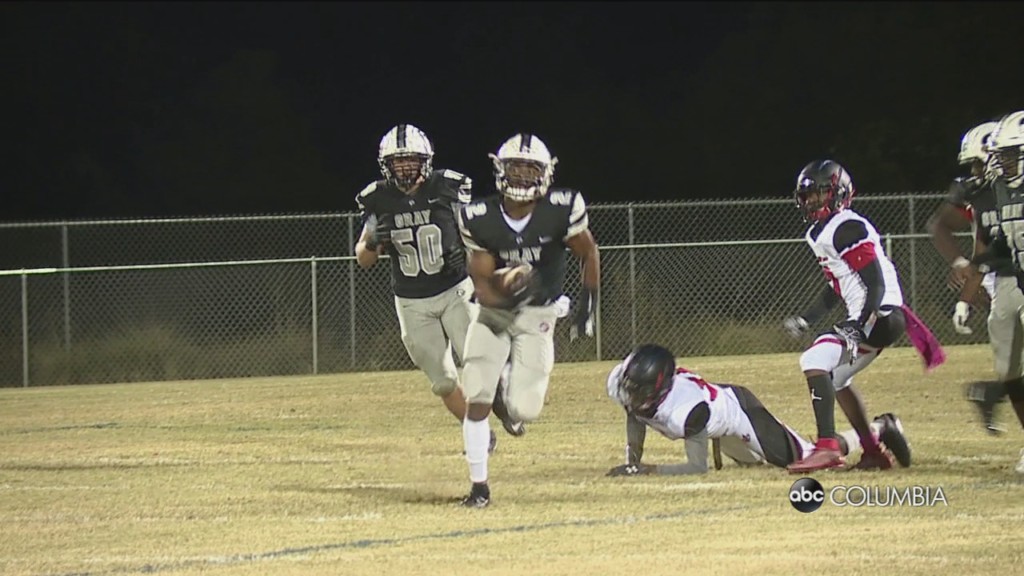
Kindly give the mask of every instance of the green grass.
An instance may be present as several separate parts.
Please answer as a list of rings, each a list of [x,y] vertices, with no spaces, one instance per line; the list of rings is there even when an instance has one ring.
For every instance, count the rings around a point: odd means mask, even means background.
[[[1024,436],[1007,404],[999,413],[1010,432],[998,439],[984,435],[962,393],[962,384],[992,373],[988,346],[951,347],[947,364],[926,376],[912,349],[887,350],[857,381],[872,414],[891,410],[901,415],[915,451],[915,467],[882,473],[822,473],[814,476],[827,487],[840,483],[880,486],[941,486],[950,506],[933,508],[824,508],[812,514],[796,513],[785,498],[794,477],[771,467],[744,469],[731,464],[701,477],[606,478],[603,473],[621,462],[624,439],[623,415],[604,394],[604,379],[612,362],[556,365],[544,413],[523,438],[510,438],[499,428],[499,449],[491,460],[492,507],[465,511],[452,503],[469,488],[460,427],[431,394],[425,377],[415,372],[284,378],[0,389],[0,574],[319,574],[415,575],[462,574],[876,574],[895,569],[904,574],[1011,574],[1020,572],[1024,488],[1013,470]],[[711,380],[749,385],[775,414],[800,431],[813,432],[813,418],[795,354],[695,359],[683,363]],[[656,463],[682,459],[682,445],[649,433],[647,460]]]

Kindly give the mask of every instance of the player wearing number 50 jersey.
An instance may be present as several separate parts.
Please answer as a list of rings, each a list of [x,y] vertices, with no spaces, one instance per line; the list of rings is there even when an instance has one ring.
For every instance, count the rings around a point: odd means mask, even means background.
[[[774,417],[748,388],[736,385],[708,383],[697,374],[676,366],[674,354],[664,347],[647,343],[637,348],[610,372],[607,381],[608,396],[625,409],[627,426],[626,463],[609,470],[608,476],[648,474],[702,474],[708,470],[707,447],[709,439],[719,439],[722,453],[741,464],[767,464],[784,467],[812,453],[814,444]],[[653,465],[643,463],[642,458],[647,426],[671,440],[684,439],[687,461],[681,464]],[[872,432],[882,437],[903,463],[910,465],[910,451],[898,418],[886,413],[870,424]],[[858,446],[858,435],[851,430],[839,434],[838,439],[843,455]]]
[[[455,212],[471,199],[471,179],[453,170],[432,169],[433,147],[426,135],[413,125],[400,124],[389,131],[380,142],[378,160],[384,179],[370,183],[356,198],[364,222],[356,248],[356,256],[361,267],[368,268],[374,265],[380,255],[389,254],[391,262],[391,277],[402,340],[411,359],[429,377],[433,393],[443,399],[445,405],[460,423],[465,417],[466,405],[451,352],[464,359],[466,334],[475,312],[475,305],[470,302],[474,287],[467,274],[465,252],[455,220]]]

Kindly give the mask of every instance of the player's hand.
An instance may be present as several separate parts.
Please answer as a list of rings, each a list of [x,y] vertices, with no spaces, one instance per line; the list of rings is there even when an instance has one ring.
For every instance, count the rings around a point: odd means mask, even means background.
[[[593,291],[584,288],[580,296],[577,300],[577,307],[573,319],[573,324],[570,329],[570,341],[574,341],[581,336],[590,337],[594,335],[594,315],[596,304],[596,296]]]
[[[969,304],[964,301],[958,301],[952,318],[954,326],[954,330],[959,334],[966,335],[972,334],[973,330],[968,326],[966,324],[970,314]]]
[[[389,215],[385,215],[378,219],[372,229],[371,236],[364,242],[368,250],[378,250],[379,247],[387,248],[391,241],[391,232],[393,228],[392,223],[393,219]]]
[[[627,476],[648,475],[654,473],[657,466],[644,464],[623,464],[610,469],[605,475],[609,477]]]
[[[466,250],[460,244],[450,251],[443,255],[444,262],[442,270],[443,273],[451,274],[461,271],[465,271],[466,267]]]
[[[969,265],[967,266],[957,267],[953,267],[948,274],[946,283],[948,288],[955,292],[959,293],[968,279],[975,273]]]
[[[541,284],[539,275],[536,270],[531,267],[528,272],[518,277],[515,283],[508,287],[509,294],[508,299],[508,309],[517,310],[531,303],[536,295],[541,291]]]
[[[783,324],[783,328],[790,337],[796,339],[809,330],[809,326],[806,320],[800,316],[793,316],[784,320]]]
[[[833,330],[843,339],[850,354],[851,362],[856,359],[859,346],[866,338],[863,328],[859,322],[855,320],[845,320],[833,326]]]

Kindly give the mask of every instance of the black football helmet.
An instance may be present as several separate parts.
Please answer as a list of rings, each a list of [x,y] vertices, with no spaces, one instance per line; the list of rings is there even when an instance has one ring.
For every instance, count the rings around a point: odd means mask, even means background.
[[[806,222],[818,222],[826,219],[830,216],[849,207],[855,192],[850,174],[838,163],[831,160],[816,160],[805,166],[798,176],[794,195],[797,207]]]
[[[654,344],[645,344],[636,348],[624,361],[618,384],[620,396],[625,402],[628,410],[639,415],[652,415],[671,389],[676,369],[675,358],[672,352],[665,348]]]

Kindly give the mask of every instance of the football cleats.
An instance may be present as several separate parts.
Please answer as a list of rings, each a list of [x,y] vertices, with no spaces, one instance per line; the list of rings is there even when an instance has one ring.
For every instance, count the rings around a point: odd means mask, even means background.
[[[378,163],[385,180],[394,184],[404,192],[409,190],[418,182],[426,179],[432,172],[433,147],[426,135],[418,128],[409,124],[399,124],[391,129],[382,139],[379,146]]]
[[[518,202],[531,202],[545,196],[552,182],[557,158],[553,157],[544,142],[536,136],[520,133],[504,142],[496,154],[488,154],[494,165],[496,188],[505,197]]]
[[[793,193],[797,206],[806,222],[816,222],[824,220],[833,214],[848,208],[855,194],[855,190],[850,175],[840,164],[831,160],[816,160],[805,166],[798,176],[796,187]]]
[[[1024,180],[1024,111],[1018,111],[1007,115],[1000,122],[992,136],[991,151],[997,160],[994,164],[995,172],[1004,178],[1009,186],[1015,188]]]
[[[971,164],[976,161],[980,161],[983,166],[987,164],[989,159],[989,147],[992,135],[998,126],[998,122],[986,122],[969,130],[962,138],[960,150],[957,157],[959,165],[964,165]]]
[[[617,384],[619,398],[622,400],[628,411],[642,416],[653,414],[672,388],[676,367],[674,354],[662,346],[646,344],[638,347],[624,360]]]

